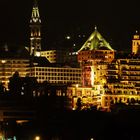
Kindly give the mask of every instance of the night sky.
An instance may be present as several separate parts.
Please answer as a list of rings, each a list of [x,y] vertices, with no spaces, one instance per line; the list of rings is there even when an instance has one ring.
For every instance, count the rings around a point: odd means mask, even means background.
[[[87,0],[70,0],[72,1],[67,0],[63,1],[59,0],[39,0],[39,4],[40,14],[42,22],[42,36],[45,48],[53,46],[56,42],[63,42],[64,37],[67,35],[75,36],[81,34],[87,35],[82,41],[87,39],[94,29],[94,26],[97,25],[99,31],[110,44],[111,44],[114,49],[121,50],[131,50],[131,42],[132,36],[135,32],[135,30],[140,30],[140,18],[139,1],[133,1],[133,3],[126,1],[119,1]],[[30,34],[29,25],[29,20],[31,16],[31,12],[33,3],[33,0],[3,0],[0,4],[0,43],[14,44],[18,45],[22,45],[29,46],[29,32]]]

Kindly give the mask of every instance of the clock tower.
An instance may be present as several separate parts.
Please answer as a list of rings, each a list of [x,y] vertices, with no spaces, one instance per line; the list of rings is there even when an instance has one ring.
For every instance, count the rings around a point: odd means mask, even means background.
[[[33,6],[32,13],[30,21],[30,27],[31,31],[30,38],[30,47],[29,52],[30,50],[30,55],[36,56],[40,56],[41,46],[41,21],[39,13],[39,9],[38,7],[37,0],[34,0],[34,4]]]

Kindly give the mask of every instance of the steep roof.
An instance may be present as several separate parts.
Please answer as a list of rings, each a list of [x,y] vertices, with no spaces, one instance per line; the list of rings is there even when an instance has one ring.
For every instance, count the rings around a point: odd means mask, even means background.
[[[98,31],[96,26],[95,29],[93,33],[92,33],[88,39],[84,44],[79,50],[78,52],[84,50],[113,50],[111,46],[109,44],[102,36]]]
[[[41,23],[41,21],[39,11],[38,4],[37,0],[34,0],[34,6],[33,6],[31,18],[30,23]]]

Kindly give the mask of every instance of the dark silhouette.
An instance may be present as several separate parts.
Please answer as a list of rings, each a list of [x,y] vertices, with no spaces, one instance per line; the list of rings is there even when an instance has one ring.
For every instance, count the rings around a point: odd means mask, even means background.
[[[9,78],[9,92],[12,94],[20,95],[22,90],[22,79],[19,75],[19,73],[17,70],[13,75],[13,76]]]
[[[3,93],[7,92],[6,91],[5,87],[4,87],[3,83],[0,83],[0,94]]]
[[[33,92],[36,93],[38,86],[39,85],[35,77],[29,77],[29,75],[27,75],[23,78],[22,85],[22,93],[27,96],[33,96]]]
[[[81,110],[82,106],[82,103],[81,98],[78,98],[77,100],[76,107],[77,105],[76,110]]]

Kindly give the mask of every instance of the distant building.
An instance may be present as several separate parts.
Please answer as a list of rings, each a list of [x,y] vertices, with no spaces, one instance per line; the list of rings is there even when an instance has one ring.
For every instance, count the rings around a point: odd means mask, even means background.
[[[56,63],[57,59],[56,61],[56,50],[50,50],[46,51],[41,51],[41,55],[42,57],[46,57],[50,63]]]
[[[5,88],[8,88],[9,78],[17,71],[18,71],[21,77],[25,77],[28,73],[29,75],[29,59],[13,58],[14,59],[8,58],[6,59],[1,59],[0,62],[0,80],[3,84]]]
[[[62,49],[53,49],[55,50],[51,50],[41,51],[41,57],[46,57],[50,63],[63,63],[67,62],[67,58],[66,57],[67,53],[66,50]]]
[[[38,82],[41,83],[45,82],[43,81],[48,81],[50,83],[59,83],[68,84],[72,83],[75,84],[73,83],[77,84],[75,83],[81,84],[81,74],[82,69],[80,68],[63,67],[43,67],[35,66],[31,68],[31,75],[32,77],[36,77]]]
[[[41,22],[38,5],[36,0],[34,2],[30,23],[31,34],[30,35],[30,44],[29,48],[25,47],[19,48],[15,47],[14,46],[15,50],[10,50],[8,45],[6,45],[2,48],[2,52],[0,58],[0,82],[4,85],[7,90],[8,88],[9,79],[16,71],[19,73],[20,77],[24,77],[28,75],[32,77],[36,77],[38,82],[42,84],[45,80],[51,83],[64,83],[62,84],[71,83],[76,83],[80,84],[81,82],[81,69],[78,67],[72,67],[67,63],[65,63],[66,57],[65,59],[66,54],[66,50],[49,50],[43,51],[41,47]]]
[[[134,36],[133,35],[132,46],[132,53],[135,54],[140,54],[140,36],[137,30]]]

